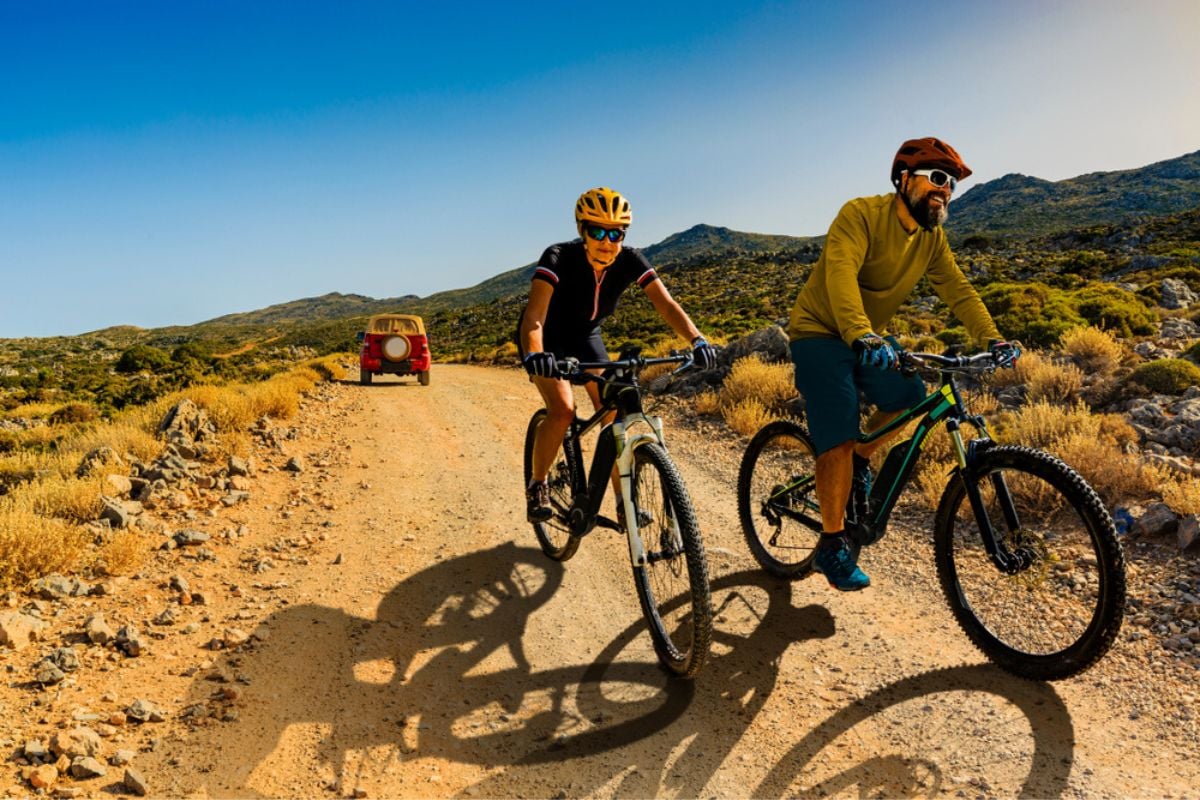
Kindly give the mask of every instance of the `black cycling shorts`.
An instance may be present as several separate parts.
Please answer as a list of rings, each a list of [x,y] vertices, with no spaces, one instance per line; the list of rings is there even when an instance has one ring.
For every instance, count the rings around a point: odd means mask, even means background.
[[[552,353],[559,359],[572,357],[584,362],[592,362],[609,361],[609,356],[602,338],[600,328],[598,327],[568,333],[546,330],[543,334],[543,345],[546,351]],[[519,352],[519,356],[523,360],[527,354],[520,336],[520,321],[515,339]]]

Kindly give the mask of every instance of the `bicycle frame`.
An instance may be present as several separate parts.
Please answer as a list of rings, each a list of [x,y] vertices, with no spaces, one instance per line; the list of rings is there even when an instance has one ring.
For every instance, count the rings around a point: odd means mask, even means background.
[[[588,380],[608,384],[613,396],[605,399],[600,408],[586,420],[575,417],[567,431],[563,446],[572,448],[573,463],[583,466],[581,442],[583,436],[600,424],[610,412],[616,411],[618,416],[613,422],[601,427],[590,467],[585,474],[572,477],[576,481],[573,504],[567,513],[567,522],[573,535],[584,536],[598,524],[619,530],[618,524],[601,516],[599,510],[607,490],[614,464],[618,472],[625,515],[625,526],[631,560],[635,568],[656,560],[656,553],[647,553],[639,531],[636,511],[633,505],[633,455],[636,447],[647,440],[665,446],[661,417],[647,415],[642,408],[640,388],[636,382],[636,375],[632,375],[629,382],[591,375],[578,381]],[[649,428],[630,435],[630,429],[643,424]],[[579,364],[580,368],[587,368],[589,364]]]
[[[876,541],[882,536],[901,493],[907,485],[924,444],[938,424],[945,421],[957,464],[951,474],[951,480],[971,475],[977,452],[992,442],[982,416],[970,414],[964,404],[951,371],[942,368],[940,372],[940,387],[902,414],[877,430],[859,436],[857,442],[865,444],[874,442],[920,418],[911,438],[892,446],[873,485],[869,505],[869,516],[865,523],[868,541]],[[1028,554],[1009,552],[1000,542],[985,510],[983,500],[975,481],[966,480],[965,489],[981,533],[985,549],[994,564],[1004,572],[1011,574],[1030,566]],[[996,473],[991,479],[1003,514],[1010,529],[1015,531],[1020,525],[1015,504],[1002,475]],[[819,529],[821,521],[802,510],[798,511],[781,504],[771,504],[776,513],[792,517]],[[785,485],[771,495],[769,502],[815,483],[815,475],[806,475]],[[964,445],[960,426],[965,422],[971,424],[980,435]],[[972,360],[951,357],[940,363],[964,365]],[[808,500],[808,511],[816,510],[815,504]]]

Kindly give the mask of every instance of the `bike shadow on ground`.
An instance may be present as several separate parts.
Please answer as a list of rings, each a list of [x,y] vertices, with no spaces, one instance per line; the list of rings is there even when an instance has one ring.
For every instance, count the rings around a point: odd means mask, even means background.
[[[530,619],[563,583],[563,567],[531,548],[506,545],[440,562],[403,580],[384,597],[373,620],[315,604],[285,608],[265,621],[266,639],[242,651],[228,653],[214,669],[196,679],[184,712],[194,727],[185,740],[165,744],[152,758],[162,762],[155,772],[179,774],[173,764],[188,764],[195,778],[176,778],[171,795],[204,789],[210,796],[366,791],[371,797],[396,791],[396,780],[411,781],[418,759],[442,759],[496,771],[464,792],[480,796],[613,794],[617,796],[700,795],[778,688],[780,659],[790,650],[816,647],[834,633],[833,618],[821,605],[793,606],[792,585],[753,571],[724,576],[712,583],[716,626],[712,656],[695,682],[670,679],[654,661],[641,615],[590,661],[534,672],[522,644]],[[879,690],[816,726],[775,765],[753,794],[773,797],[788,794],[830,743],[869,722],[873,712],[933,693],[958,690],[997,693],[1029,717],[1037,744],[1027,784],[1040,795],[1059,795],[1070,765],[1070,718],[1050,688],[1018,681],[983,666],[918,675]],[[923,786],[943,768],[872,757],[866,748],[859,766],[814,784],[836,792],[853,785]],[[274,756],[283,739],[313,762],[289,783],[295,762]],[[792,682],[783,688],[791,704],[805,704],[806,685]],[[405,794],[445,794],[434,785],[406,783]],[[250,685],[230,699],[225,682],[241,678]],[[587,760],[587,769],[563,768],[573,760]]]

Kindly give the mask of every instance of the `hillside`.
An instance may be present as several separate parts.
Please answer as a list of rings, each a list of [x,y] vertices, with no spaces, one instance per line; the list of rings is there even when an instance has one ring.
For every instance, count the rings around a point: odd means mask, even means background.
[[[1118,224],[1144,218],[1181,212],[1200,205],[1200,150],[1180,157],[1131,170],[1092,173],[1056,182],[1018,174],[1010,174],[971,188],[953,202],[947,229],[953,239],[960,241],[971,234],[1025,239],[1067,229],[1103,224]]]

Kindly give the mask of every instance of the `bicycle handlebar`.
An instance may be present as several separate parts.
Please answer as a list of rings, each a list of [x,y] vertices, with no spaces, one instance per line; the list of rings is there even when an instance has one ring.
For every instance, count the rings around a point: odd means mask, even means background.
[[[591,381],[600,382],[611,381],[614,376],[605,377],[586,372],[591,369],[612,369],[637,373],[649,366],[664,364],[681,364],[682,366],[673,372],[680,372],[694,365],[693,351],[673,351],[672,356],[651,358],[639,356],[617,360],[590,362],[586,362],[570,357],[556,361],[556,365],[561,377],[569,381],[578,383]]]
[[[993,371],[1000,366],[995,354],[987,351],[968,356],[901,351],[898,355],[900,368],[915,371],[922,369],[943,372],[984,373]]]

